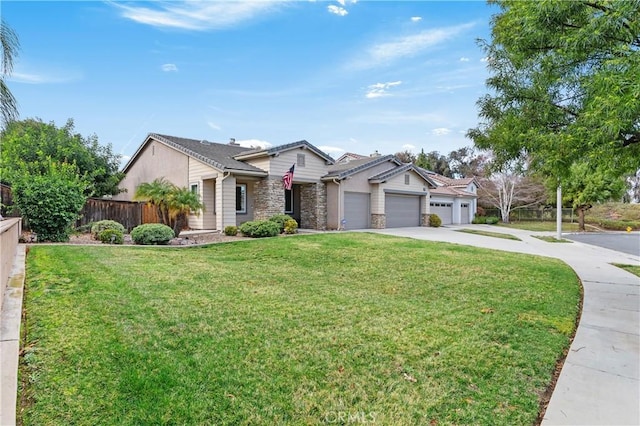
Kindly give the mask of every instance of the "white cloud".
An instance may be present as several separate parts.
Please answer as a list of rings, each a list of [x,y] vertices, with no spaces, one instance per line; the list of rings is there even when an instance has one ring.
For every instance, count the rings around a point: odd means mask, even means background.
[[[414,22],[418,22],[422,20],[422,17],[418,16],[413,16],[415,17],[411,17],[411,21]]]
[[[237,140],[236,143],[243,147],[248,148],[255,148],[266,149],[272,147],[272,144],[268,142],[262,140],[256,139],[249,139],[245,140]]]
[[[63,76],[62,73],[45,74],[41,74],[25,72],[13,72],[7,79],[13,82],[28,84],[50,84],[65,83],[80,80],[82,79],[82,74],[75,72],[65,72]]]
[[[328,7],[327,5],[327,10],[331,13],[341,16],[344,16],[348,14],[348,12],[345,8],[334,5],[329,5]]]
[[[460,62],[468,62],[471,60],[467,57],[462,57],[458,60],[460,60]]]
[[[385,96],[389,96],[388,90],[391,88],[402,84],[402,81],[394,81],[396,82],[378,83],[368,86],[367,91],[365,97],[369,99],[381,97]]]
[[[352,62],[351,67],[359,69],[370,68],[382,65],[387,65],[403,57],[412,57],[417,55],[432,47],[439,45],[453,38],[474,26],[473,22],[455,26],[432,29],[422,31],[416,34],[406,36],[387,42],[376,44],[367,49],[364,57]]]
[[[318,148],[322,151],[328,154],[334,156],[331,154],[340,154],[340,155],[346,151],[342,148],[330,146],[319,146]]]
[[[167,72],[177,72],[178,70],[177,66],[176,65],[171,63],[166,63],[168,64],[163,64],[161,67],[162,71]]]
[[[109,3],[120,10],[122,16],[139,23],[156,27],[165,27],[192,30],[206,30],[227,28],[244,21],[258,17],[262,14],[271,12],[287,1],[269,0],[271,1],[236,1],[232,2],[182,1],[148,2],[143,4],[152,6],[125,5],[111,0]]]
[[[446,128],[442,127],[444,128],[438,128],[432,129],[431,133],[436,136],[443,136],[448,134],[451,133],[451,129]]]
[[[488,57],[484,57],[479,61],[484,62],[488,62],[489,58]]]
[[[417,148],[414,145],[410,144],[405,144],[401,146],[404,150],[411,151]]]
[[[209,120],[207,120],[207,125],[214,130],[221,130],[221,127],[215,123]]]

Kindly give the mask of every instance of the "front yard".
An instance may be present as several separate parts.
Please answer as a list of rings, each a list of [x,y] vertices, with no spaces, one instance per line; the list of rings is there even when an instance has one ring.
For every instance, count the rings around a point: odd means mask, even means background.
[[[363,233],[343,233],[242,241],[195,248],[168,248],[85,246],[32,246],[28,256],[20,404],[18,411],[24,424],[119,424],[340,424],[361,422],[389,425],[428,424],[535,424],[542,397],[574,330],[580,302],[580,287],[574,272],[558,260]]]

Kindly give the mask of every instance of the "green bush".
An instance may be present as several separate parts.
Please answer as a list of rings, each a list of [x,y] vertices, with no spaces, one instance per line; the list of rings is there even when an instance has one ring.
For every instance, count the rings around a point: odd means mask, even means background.
[[[123,244],[124,240],[124,233],[117,229],[104,229],[98,234],[98,238],[102,243],[107,244]]]
[[[429,217],[429,226],[434,227],[440,227],[442,224],[441,218],[436,214],[430,214]]]
[[[490,216],[486,217],[486,224],[493,225],[498,223],[500,219],[498,217],[494,216]]]
[[[271,237],[280,234],[280,229],[278,223],[273,221],[267,220],[265,221],[251,221],[243,223],[239,228],[242,233],[246,236],[253,238]]]
[[[72,165],[50,163],[47,174],[40,174],[26,175],[12,182],[13,199],[23,216],[31,231],[37,234],[38,241],[50,241],[57,242],[68,241],[73,225],[86,201],[84,193],[88,183],[82,179]]]
[[[108,230],[117,230],[123,235],[126,231],[125,227],[121,224],[115,221],[111,220],[102,220],[94,223],[91,227],[91,232],[95,240],[102,240],[99,236],[103,231]]]
[[[602,219],[596,224],[605,229],[610,230],[626,230],[628,226],[633,229],[640,229],[640,221],[626,220],[612,220]]]
[[[293,234],[297,233],[298,225],[297,221],[293,219],[290,219],[285,222],[284,227],[284,232],[287,234]]]
[[[268,219],[269,221],[277,223],[279,227],[280,233],[284,232],[285,224],[288,220],[293,220],[292,217],[286,214],[278,214],[273,216]]]
[[[228,236],[236,236],[238,232],[238,228],[237,226],[229,225],[231,226],[226,226],[224,229],[224,234]]]
[[[472,221],[473,224],[486,224],[487,222],[487,217],[483,216],[475,216],[473,220]]]
[[[137,244],[144,245],[166,245],[174,236],[174,232],[172,228],[163,224],[144,224],[136,227],[132,230],[131,235],[132,240]]]

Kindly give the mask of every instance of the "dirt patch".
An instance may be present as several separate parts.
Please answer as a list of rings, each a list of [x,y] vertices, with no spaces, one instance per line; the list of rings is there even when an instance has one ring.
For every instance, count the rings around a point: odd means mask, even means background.
[[[247,237],[237,236],[227,236],[220,232],[204,232],[200,233],[188,233],[174,239],[170,240],[169,245],[178,246],[185,246],[209,244],[236,241],[247,239]],[[90,233],[84,233],[80,234],[75,234],[71,235],[68,244],[81,245],[99,245],[103,244],[99,240],[95,240]],[[29,232],[23,232],[19,241],[30,243],[34,243],[38,240]],[[130,235],[125,233],[124,238],[124,245],[134,245]]]

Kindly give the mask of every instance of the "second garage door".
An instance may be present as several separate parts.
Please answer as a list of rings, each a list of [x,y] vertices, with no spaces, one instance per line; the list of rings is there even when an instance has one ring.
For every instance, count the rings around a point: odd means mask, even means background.
[[[349,230],[370,228],[370,194],[368,193],[345,192],[344,197],[345,202],[344,209],[344,216],[345,222],[343,225],[344,229]]]
[[[452,203],[447,203],[431,202],[430,205],[430,212],[433,214],[437,214],[440,218],[443,224],[452,224],[453,211],[453,207]]]
[[[386,228],[411,227],[420,226],[420,197],[418,196],[391,194],[386,194],[385,199]]]

